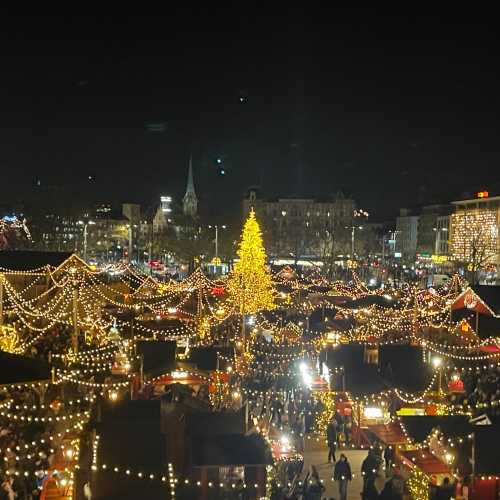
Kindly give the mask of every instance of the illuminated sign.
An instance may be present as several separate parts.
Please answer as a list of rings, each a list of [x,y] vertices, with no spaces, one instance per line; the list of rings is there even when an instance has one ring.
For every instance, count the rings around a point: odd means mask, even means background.
[[[400,416],[420,416],[425,415],[425,410],[422,408],[401,408],[401,409],[397,411],[397,415]]]
[[[489,196],[489,192],[487,191],[482,191],[477,193],[477,198],[488,198]]]
[[[382,418],[383,416],[383,411],[381,408],[375,407],[366,407],[364,410],[364,416],[367,418]]]
[[[431,255],[428,253],[417,253],[417,258],[420,258],[427,259],[431,258]]]
[[[432,255],[432,261],[435,263],[443,263],[448,261],[448,256],[444,255]]]

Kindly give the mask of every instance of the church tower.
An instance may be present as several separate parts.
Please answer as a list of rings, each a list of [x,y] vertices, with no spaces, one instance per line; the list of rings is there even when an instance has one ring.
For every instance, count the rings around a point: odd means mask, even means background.
[[[183,198],[183,211],[184,215],[192,217],[197,217],[198,200],[195,191],[193,178],[192,159],[191,155],[189,161],[189,166],[187,184],[186,192]]]

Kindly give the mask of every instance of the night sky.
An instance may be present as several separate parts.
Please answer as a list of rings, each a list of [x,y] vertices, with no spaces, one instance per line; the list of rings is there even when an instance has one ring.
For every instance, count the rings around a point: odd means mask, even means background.
[[[212,8],[173,11],[154,17],[1,17],[0,160],[5,198],[25,197],[38,181],[43,185],[76,185],[82,194],[113,202],[137,201],[151,206],[160,194],[183,195],[189,153],[193,154],[197,193],[209,214],[223,217],[238,210],[242,195],[250,185],[260,185],[266,195],[326,196],[342,189],[377,219],[394,216],[398,208],[419,202],[450,201],[465,191],[498,188],[500,177],[498,47],[495,16],[486,12],[479,19],[467,12],[457,19],[444,10],[440,17],[391,16],[379,10],[249,10],[245,6],[233,10]]]

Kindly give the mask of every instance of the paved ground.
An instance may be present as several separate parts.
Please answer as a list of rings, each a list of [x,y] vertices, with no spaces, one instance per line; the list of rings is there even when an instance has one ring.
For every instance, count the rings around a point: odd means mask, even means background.
[[[333,472],[333,465],[327,463],[327,459],[328,453],[326,443],[313,440],[306,440],[306,445],[304,455],[304,475],[310,465],[316,465],[321,479],[323,479],[326,490],[324,497],[328,499],[331,497],[338,499],[339,497],[337,484],[332,480]],[[367,454],[367,450],[341,450],[348,457],[354,477],[348,488],[348,500],[361,500],[360,494],[362,487],[361,464]],[[338,459],[339,454],[337,451],[336,455]]]

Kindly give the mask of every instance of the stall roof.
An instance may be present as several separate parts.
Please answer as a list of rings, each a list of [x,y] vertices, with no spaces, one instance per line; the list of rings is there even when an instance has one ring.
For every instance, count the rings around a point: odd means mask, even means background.
[[[476,285],[472,287],[472,288],[477,295],[485,302],[496,315],[500,315],[500,286],[480,285]]]
[[[368,428],[381,442],[387,445],[394,445],[408,442],[407,439],[403,432],[401,426],[396,422],[392,422],[386,425],[382,424],[378,425],[369,425]]]
[[[408,464],[412,464],[428,475],[439,474],[450,474],[451,472],[448,466],[441,461],[434,454],[433,455],[427,447],[419,450],[414,450],[400,451],[401,457],[405,459]]]
[[[403,416],[401,419],[406,429],[409,436],[418,442],[424,441],[429,435],[434,428],[439,428],[446,438],[465,436],[472,432],[473,428],[469,422],[469,417],[461,415],[448,415],[446,416]]]
[[[66,260],[71,257],[72,253],[66,252],[54,252],[32,251],[0,251],[0,267],[6,269],[16,271],[27,271],[43,267],[49,265],[57,268]]]
[[[224,435],[206,436],[200,437],[193,441],[191,450],[194,466],[217,466],[240,465],[268,465],[272,464],[272,458],[270,449],[264,439],[259,435],[255,434],[248,436],[240,434],[226,434]]]
[[[364,345],[349,344],[337,346],[336,348],[328,351],[328,355],[326,362],[329,368],[333,369],[343,367],[345,375],[345,384],[346,390],[354,394],[366,394],[380,392],[388,388],[388,386],[378,372],[378,368],[376,364],[370,364],[364,363]]]
[[[343,367],[345,374],[346,389],[355,394],[364,394],[378,392],[388,389],[391,385],[406,391],[413,392],[424,390],[433,375],[423,363],[420,348],[405,345],[397,346],[379,346],[379,363],[380,367],[376,364],[368,364],[364,362],[364,352],[365,346],[357,344],[341,345],[328,351],[327,365],[331,368]]]
[[[123,401],[105,406],[102,416],[102,421],[97,427],[97,433],[100,437],[97,449],[97,464],[107,464],[108,470],[104,471],[100,469],[93,473],[92,490],[92,498],[102,500],[118,499],[122,500],[142,498],[167,498],[168,487],[160,480],[139,481],[135,478],[129,478],[123,474],[117,475],[111,469],[116,466],[122,470],[129,469],[136,472],[141,471],[146,475],[153,473],[158,478],[165,474],[167,458],[165,451],[165,440],[160,430],[160,400],[138,401]]]
[[[490,337],[496,337],[500,336],[500,317],[491,316],[482,314],[478,314],[478,332],[476,332],[479,337],[483,339]],[[472,330],[474,331],[476,327],[476,321],[475,314],[468,309],[453,310],[452,317],[454,321],[458,321],[466,318]]]
[[[474,448],[475,470],[477,475],[500,475],[500,448],[498,444],[500,441],[500,417],[489,417],[493,425],[475,426],[475,439]]]
[[[51,374],[49,366],[45,361],[34,359],[29,357],[12,354],[0,351],[0,384],[24,383],[37,381],[50,380]]]

